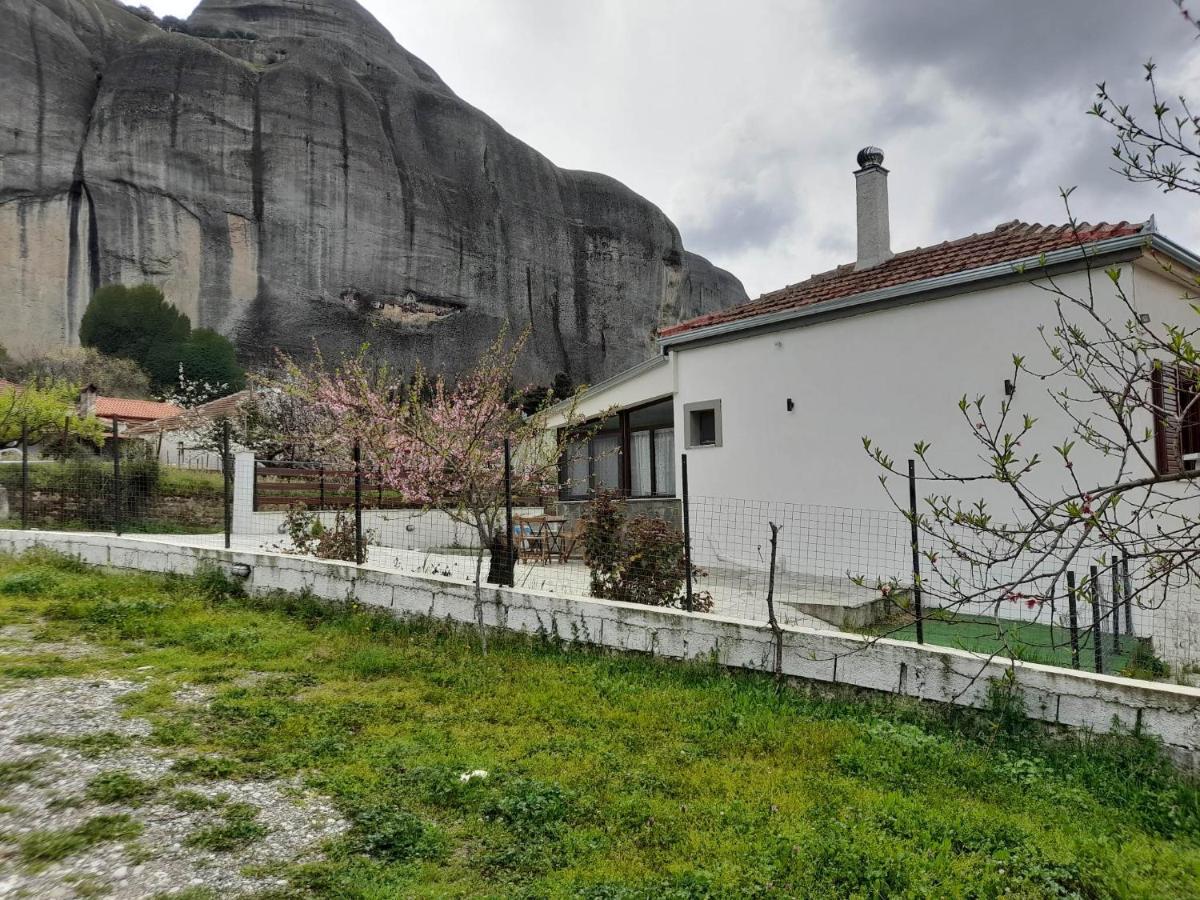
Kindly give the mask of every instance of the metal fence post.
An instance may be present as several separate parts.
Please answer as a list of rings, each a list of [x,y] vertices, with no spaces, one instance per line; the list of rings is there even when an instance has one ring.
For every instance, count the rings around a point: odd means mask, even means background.
[[[1134,635],[1134,631],[1131,606],[1132,600],[1132,583],[1129,568],[1129,557],[1126,552],[1122,557],[1122,573],[1123,595],[1125,610],[1126,634],[1132,638]]]
[[[1120,633],[1121,593],[1118,570],[1118,559],[1113,555],[1110,559],[1111,591],[1111,599],[1113,623],[1113,652],[1118,655],[1121,651]]]
[[[28,528],[29,504],[29,455],[28,426],[27,419],[22,419],[21,431],[21,526],[23,530]]]
[[[685,610],[690,612],[693,608],[693,577],[691,555],[688,466],[686,452],[681,457],[681,477],[684,544],[684,555],[686,586],[686,593],[684,605]]]
[[[115,534],[121,535],[121,498],[120,465],[119,423],[115,416],[112,421],[113,469],[113,512],[114,516],[113,529]]]
[[[361,452],[360,441],[356,437],[353,448],[354,475],[355,549],[357,564],[362,565],[364,561],[364,555],[362,521],[362,501],[361,490],[362,486],[361,469]]]
[[[66,499],[67,491],[64,486],[60,485],[59,490],[59,524],[62,525],[66,523]],[[68,457],[69,449],[69,427],[70,417],[68,413],[64,418],[62,452],[62,456],[64,460]]]
[[[512,489],[511,448],[510,436],[506,436],[504,440],[504,478],[506,529],[505,551],[506,555],[506,565],[504,570],[506,577],[505,584],[511,588],[515,583],[515,560],[513,538],[513,512]]]
[[[229,550],[231,544],[232,518],[232,461],[230,453],[230,422],[226,419],[223,424],[222,436],[223,505],[224,547]]]
[[[1075,669],[1079,669],[1079,653],[1077,607],[1075,572],[1069,570],[1066,574],[1068,605],[1068,619],[1072,664]]]
[[[1092,613],[1095,672],[1099,674],[1103,674],[1103,631],[1100,605],[1100,586],[1099,571],[1097,565],[1091,565],[1090,570],[1090,590],[1089,590]]]
[[[918,515],[915,468],[915,463],[914,459],[908,459],[908,478],[910,513],[910,525],[912,560],[913,589],[912,594],[916,628],[917,644],[923,644],[923,620],[919,541]]]

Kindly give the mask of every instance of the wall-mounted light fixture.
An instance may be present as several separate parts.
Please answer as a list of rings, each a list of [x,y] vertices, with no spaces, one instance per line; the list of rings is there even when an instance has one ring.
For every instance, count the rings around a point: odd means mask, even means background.
[[[1146,325],[1150,324],[1151,318],[1150,314],[1146,313],[1141,313],[1138,315],[1138,319],[1141,324]]]
[[[250,565],[243,563],[232,563],[229,567],[229,573],[231,577],[243,579],[249,578],[251,574],[251,569]]]
[[[794,402],[792,398],[788,398],[786,402],[786,408],[788,412],[794,411],[795,406]]]
[[[1004,392],[1006,396],[1013,396],[1015,392],[1015,383],[1010,379],[1005,379],[1004,384]]]

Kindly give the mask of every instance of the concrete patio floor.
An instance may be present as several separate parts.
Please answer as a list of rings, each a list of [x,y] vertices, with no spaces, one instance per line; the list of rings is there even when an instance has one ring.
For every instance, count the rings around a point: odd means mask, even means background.
[[[878,595],[873,590],[856,586],[847,577],[785,572],[777,577],[775,587],[776,615],[781,623],[824,629],[838,624],[845,609],[871,603]],[[709,592],[713,596],[715,614],[762,622],[768,620],[767,602],[768,574],[762,570],[734,567],[706,568],[706,576],[698,579],[693,590]],[[372,544],[368,548],[368,562],[375,567],[411,574],[433,574],[473,584],[476,560],[470,550],[406,550]],[[582,562],[575,560],[565,563],[517,562],[513,586],[580,598],[590,596],[590,572]],[[219,548],[225,546],[222,534],[180,535],[136,535],[141,539],[187,546]],[[282,552],[278,535],[234,535],[231,548],[263,552]],[[482,569],[486,578],[489,561],[485,553]],[[824,608],[829,608],[829,615],[814,615]]]

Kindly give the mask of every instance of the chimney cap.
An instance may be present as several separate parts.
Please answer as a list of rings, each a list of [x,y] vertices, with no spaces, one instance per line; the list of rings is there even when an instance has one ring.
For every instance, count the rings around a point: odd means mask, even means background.
[[[861,170],[869,167],[882,166],[884,155],[882,148],[872,146],[868,146],[861,149],[857,155],[857,162]]]

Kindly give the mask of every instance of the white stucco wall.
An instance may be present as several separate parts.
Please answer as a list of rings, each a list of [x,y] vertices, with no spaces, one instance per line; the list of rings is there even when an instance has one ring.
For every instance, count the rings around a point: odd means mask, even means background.
[[[684,405],[714,399],[722,400],[722,446],[688,450],[692,494],[763,499],[835,506],[884,509],[890,506],[877,478],[880,471],[863,450],[862,437],[868,436],[903,465],[917,439],[933,443],[932,459],[953,471],[979,467],[977,446],[957,406],[961,397],[985,394],[989,408],[997,409],[1016,352],[1044,370],[1052,365],[1037,330],[1038,323],[1050,323],[1054,315],[1051,297],[1030,283],[1017,284],[703,346],[677,348],[673,353],[677,370],[676,422],[682,432]],[[1158,321],[1196,316],[1181,298],[1182,288],[1143,268],[1126,264],[1121,278],[1140,306]],[[1040,417],[1033,441],[1043,452],[1069,434],[1069,426],[1042,384],[1023,375],[1013,407]],[[1084,483],[1102,481],[1111,466],[1080,450],[1077,472]],[[1084,272],[1059,277],[1063,289],[1082,297],[1087,289]],[[1039,474],[1043,482],[1064,483],[1065,469],[1048,459]],[[1092,279],[1098,294],[1111,298],[1112,286],[1100,271]],[[792,413],[785,409],[789,397],[796,403]]]
[[[766,625],[734,619],[609,601],[566,597],[537,591],[500,588],[486,590],[482,606],[476,607],[473,587],[448,578],[403,575],[371,568],[274,554],[189,547],[185,538],[168,540],[30,531],[0,531],[0,551],[18,552],[40,545],[79,557],[86,562],[124,569],[189,574],[202,564],[249,566],[248,590],[257,593],[309,590],[326,600],[343,601],[349,597],[399,616],[419,615],[527,633],[617,650],[641,652],[672,659],[703,659],[734,668],[771,671],[776,640]],[[957,650],[888,640],[869,641],[861,636],[792,626],[782,626],[782,672],[788,677],[867,688],[926,700],[978,707],[985,704],[989,682],[1011,673],[1030,717],[1064,726],[1102,732],[1137,729],[1160,738],[1174,758],[1193,767],[1200,761],[1200,689],[1147,682],[989,658]]]

